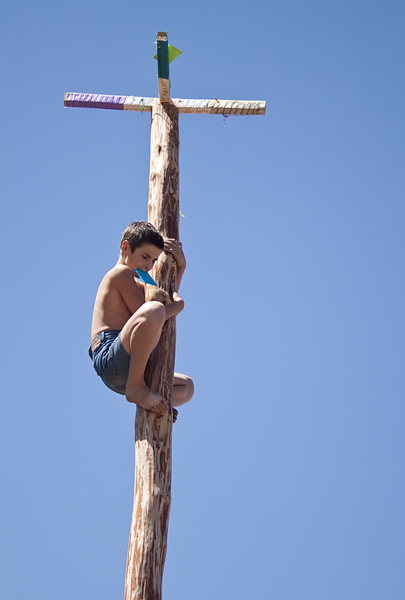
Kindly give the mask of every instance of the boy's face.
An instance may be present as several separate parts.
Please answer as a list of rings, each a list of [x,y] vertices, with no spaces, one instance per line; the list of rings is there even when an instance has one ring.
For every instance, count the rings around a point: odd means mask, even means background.
[[[150,243],[145,243],[135,249],[132,254],[128,241],[124,241],[122,244],[122,250],[125,258],[125,262],[131,269],[139,269],[146,272],[150,271],[157,260],[162,251],[156,246]]]

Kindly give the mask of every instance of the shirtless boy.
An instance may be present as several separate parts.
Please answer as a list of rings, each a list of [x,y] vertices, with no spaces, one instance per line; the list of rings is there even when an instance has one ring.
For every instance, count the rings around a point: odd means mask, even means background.
[[[120,256],[116,265],[106,274],[99,287],[94,307],[91,336],[91,346],[89,353],[93,361],[94,368],[107,387],[120,394],[125,395],[127,400],[160,415],[168,406],[168,401],[147,387],[144,380],[145,369],[150,355],[159,340],[163,326],[166,320],[180,313],[184,307],[184,302],[177,292],[186,266],[184,254],[180,243],[173,239],[164,239],[149,222],[133,222],[127,227],[122,236]],[[177,290],[172,292],[172,302],[166,305],[156,301],[145,302],[144,284],[135,278],[133,270],[150,271],[162,251],[171,253],[177,263]],[[185,375],[175,373],[172,402],[175,408],[190,401],[194,390],[192,380]]]

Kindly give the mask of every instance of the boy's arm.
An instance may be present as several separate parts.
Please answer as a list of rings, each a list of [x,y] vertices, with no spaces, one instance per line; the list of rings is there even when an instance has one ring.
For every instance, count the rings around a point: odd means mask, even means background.
[[[145,299],[134,278],[131,269],[125,267],[116,275],[115,284],[125,304],[131,313],[133,314],[145,303]],[[173,289],[172,295],[173,301],[169,304],[165,306],[166,312],[166,320],[180,313],[184,307],[184,301],[177,292]]]
[[[180,296],[175,290],[173,290],[172,295],[173,301],[169,304],[165,306],[166,310],[166,320],[180,313],[184,308],[184,301]]]
[[[169,253],[173,256],[176,261],[177,265],[177,290],[179,289],[180,283],[183,275],[186,268],[186,261],[181,242],[171,238],[166,238],[164,241],[164,251]]]
[[[129,311],[133,314],[139,309],[141,305],[145,303],[145,297],[135,281],[134,275],[132,271],[129,267],[124,267],[116,276],[115,284],[123,300]]]

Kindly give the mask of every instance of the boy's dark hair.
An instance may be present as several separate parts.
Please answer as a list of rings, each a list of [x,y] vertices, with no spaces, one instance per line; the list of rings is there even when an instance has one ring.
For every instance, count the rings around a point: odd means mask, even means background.
[[[130,223],[123,233],[120,245],[121,246],[123,241],[128,240],[132,254],[136,248],[146,243],[150,243],[163,250],[164,246],[164,242],[163,238],[151,223],[142,221],[138,222],[134,222]]]

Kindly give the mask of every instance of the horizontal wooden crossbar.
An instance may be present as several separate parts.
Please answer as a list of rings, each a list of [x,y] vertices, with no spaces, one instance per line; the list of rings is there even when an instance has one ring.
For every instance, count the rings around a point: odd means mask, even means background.
[[[178,109],[179,113],[202,114],[250,115],[265,115],[266,101],[252,101],[220,100],[216,99],[212,100],[172,99],[170,100]],[[99,108],[117,110],[128,110],[144,112],[151,112],[153,104],[156,102],[157,98],[152,98],[129,96],[107,95],[83,93],[77,93],[67,92],[64,97],[64,107]]]
[[[144,111],[151,112],[153,104],[156,102],[156,98],[145,98],[130,96],[109,95],[82,93],[73,93],[69,92],[64,94],[64,107],[96,108],[118,110],[125,110]]]
[[[191,99],[172,99],[172,101],[177,107],[180,113],[209,114],[245,115],[265,115],[266,103],[265,101],[250,101],[224,100],[213,99],[215,100]]]

